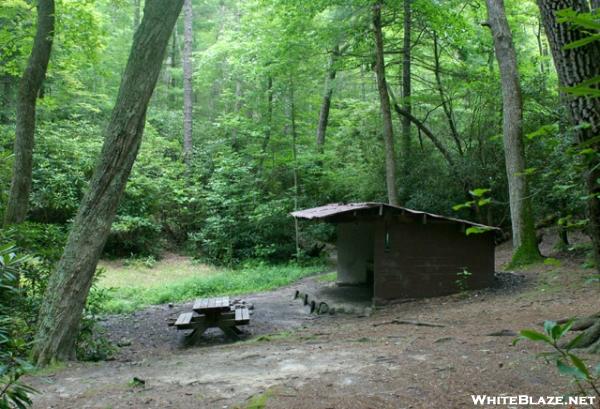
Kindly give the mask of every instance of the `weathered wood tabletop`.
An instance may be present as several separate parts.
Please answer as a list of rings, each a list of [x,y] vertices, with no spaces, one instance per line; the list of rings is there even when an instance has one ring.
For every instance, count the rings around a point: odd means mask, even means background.
[[[237,326],[249,324],[249,311],[247,307],[243,306],[232,306],[229,297],[218,297],[214,298],[206,298],[195,300],[192,312],[182,313],[174,324],[178,330],[194,330],[187,336],[193,339],[197,339],[209,328],[218,327],[228,336],[237,339],[242,332]]]

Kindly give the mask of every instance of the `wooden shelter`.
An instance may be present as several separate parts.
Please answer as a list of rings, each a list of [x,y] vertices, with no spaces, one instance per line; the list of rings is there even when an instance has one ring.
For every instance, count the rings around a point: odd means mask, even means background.
[[[335,224],[337,229],[337,281],[339,285],[366,285],[372,287],[374,304],[381,304],[395,299],[437,296],[457,292],[465,288],[472,289],[489,287],[494,281],[494,236],[499,229],[467,221],[380,203],[366,203],[332,204],[293,212],[292,216],[299,219],[321,220]]]

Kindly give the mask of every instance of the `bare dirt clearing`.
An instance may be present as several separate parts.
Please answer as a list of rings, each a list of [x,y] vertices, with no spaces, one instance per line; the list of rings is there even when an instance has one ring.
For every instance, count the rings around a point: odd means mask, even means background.
[[[165,319],[190,306],[184,305],[152,307],[132,315],[110,317],[105,323],[114,340],[130,339],[132,345],[121,348],[115,361],[93,364],[77,363],[49,375],[38,374],[31,382],[44,393],[35,399],[37,408],[220,408],[246,407],[249,398],[264,394],[267,408],[456,408],[473,407],[470,394],[529,394],[535,396],[558,395],[569,391],[567,382],[533,355],[541,349],[525,342],[512,347],[513,336],[491,336],[503,330],[507,333],[538,325],[544,319],[586,315],[598,309],[598,288],[582,284],[590,271],[579,268],[580,260],[562,259],[561,266],[539,265],[523,272],[526,280],[516,288],[472,292],[465,296],[459,295],[414,301],[377,310],[369,317],[343,315],[314,317],[307,314],[301,303],[290,299],[297,286],[318,286],[324,284],[310,277],[293,286],[269,292],[242,297],[257,306],[249,327],[250,335],[245,341],[230,344],[216,331],[209,333],[203,344],[192,348],[181,348],[177,332],[166,326]],[[396,318],[440,324],[444,327],[426,327],[391,323]],[[505,244],[497,249],[499,262],[505,261],[509,246]],[[146,381],[143,388],[130,383],[135,376]],[[544,248],[549,255],[551,247],[548,243]],[[594,300],[591,305],[580,300]]]

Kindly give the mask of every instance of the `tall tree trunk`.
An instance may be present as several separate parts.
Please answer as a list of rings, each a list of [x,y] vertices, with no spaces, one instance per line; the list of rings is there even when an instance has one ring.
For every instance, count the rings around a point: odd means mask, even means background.
[[[389,97],[387,83],[385,75],[384,52],[381,18],[381,13],[382,3],[378,1],[373,7],[373,25],[375,40],[375,70],[383,120],[383,133],[385,145],[386,165],[386,182],[389,204],[394,205],[398,205],[398,197],[396,183],[396,162],[394,146],[392,121]]]
[[[411,14],[411,0],[404,0],[403,32],[402,87],[402,108],[409,114],[413,113],[410,99],[411,95],[411,31],[412,27]],[[401,120],[402,128],[402,174],[405,181],[404,186],[401,190],[402,194],[402,203],[404,203],[409,199],[410,195],[406,181],[410,178],[411,168],[411,119],[407,116],[402,116]]]
[[[4,225],[19,223],[25,220],[28,209],[29,195],[31,190],[34,140],[36,112],[36,99],[44,81],[50,56],[54,34],[55,10],[54,0],[39,0],[37,4],[37,27],[32,50],[27,65],[20,82],[18,92],[16,112],[16,133],[14,145],[14,161],[12,179],[9,199],[4,219]]]
[[[232,147],[235,151],[239,150],[240,145],[238,136],[239,132],[240,123],[239,119],[243,104],[243,98],[242,81],[238,78],[235,82],[235,90],[234,113],[236,118],[236,122],[232,131],[231,143]]]
[[[9,113],[11,102],[11,89],[12,79],[10,75],[4,75],[2,78],[2,91],[0,111],[0,124],[7,124],[9,121],[9,116],[8,111]]]
[[[293,169],[294,197],[294,211],[298,210],[299,187],[297,161],[297,134],[295,114],[294,87],[293,82],[290,82],[289,95],[289,107],[290,131],[292,138],[292,147]],[[297,218],[294,218],[295,243],[296,255],[298,261],[300,257],[299,230],[299,223]]]
[[[531,262],[537,260],[540,256],[538,248],[531,205],[525,172],[526,167],[522,125],[523,119],[522,100],[516,54],[509,25],[506,16],[503,0],[486,0],[488,12],[488,22],[492,32],[496,56],[499,67],[503,100],[503,127],[506,170],[508,181],[513,243],[513,264],[519,264]]]
[[[567,45],[590,35],[570,23],[559,23],[556,19],[556,12],[569,7],[577,12],[590,12],[589,6],[585,0],[537,0],[541,13],[543,23],[549,42],[560,85],[564,87],[573,87],[600,75],[600,42],[596,41],[581,47],[569,49],[563,49]],[[591,96],[577,95],[565,95],[566,105],[569,112],[569,119],[574,126],[577,142],[595,150],[596,154],[589,157],[586,161],[587,171],[583,174],[588,194],[587,206],[588,218],[588,230],[592,240],[596,269],[600,272],[600,183],[600,162],[597,157],[600,152],[600,143],[594,138],[600,134],[600,98]],[[581,126],[588,123],[590,126]]]
[[[81,317],[98,261],[107,238],[117,209],[139,149],[144,128],[147,107],[159,75],[166,48],[174,25],[184,0],[146,0],[143,18],[135,36],[111,118],[105,131],[103,148],[86,193],[73,223],[64,252],[50,280],[40,312],[39,325],[33,353],[35,361],[42,366],[54,360],[65,360],[74,358],[74,352]]]
[[[191,60],[193,49],[193,19],[192,0],[184,0],[184,37],[183,60],[183,81],[184,95],[183,144],[183,154],[185,163],[189,167],[191,164],[193,152],[193,141],[192,137],[193,125],[193,85],[192,60]]]
[[[261,148],[261,156],[259,160],[259,164],[258,168],[262,169],[268,146],[269,145],[272,131],[272,124],[273,102],[273,85],[272,76],[269,74],[267,78],[267,113],[266,122],[267,124]]]
[[[173,72],[177,69],[179,56],[178,53],[178,35],[177,24],[173,30],[171,46],[171,54],[170,58],[171,66],[171,81],[170,86],[175,89],[177,85]]]
[[[320,153],[323,151],[326,134],[333,90],[333,85],[337,71],[335,65],[339,52],[339,46],[336,45],[330,55],[329,58],[327,71],[325,79],[325,88],[319,116],[316,138],[317,149]]]

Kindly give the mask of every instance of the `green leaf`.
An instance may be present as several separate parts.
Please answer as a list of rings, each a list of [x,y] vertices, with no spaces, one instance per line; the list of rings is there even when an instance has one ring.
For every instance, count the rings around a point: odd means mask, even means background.
[[[542,333],[532,330],[523,330],[521,331],[520,332],[520,336],[525,339],[527,339],[533,341],[541,341],[545,342],[549,344],[552,344],[552,339],[550,338],[546,335]]]
[[[478,201],[478,205],[481,207],[482,206],[484,206],[490,203],[492,199],[490,198],[483,198]]]
[[[594,42],[600,40],[600,34],[595,34],[572,42],[568,44],[563,47],[563,50],[567,50],[576,48],[581,47]]]
[[[469,191],[470,194],[475,197],[481,197],[485,194],[491,191],[491,189],[487,188],[479,188]]]
[[[473,226],[468,228],[467,228],[465,233],[468,236],[472,234],[481,234],[489,231],[493,229],[489,227],[479,226]]]
[[[559,373],[572,377],[579,380],[586,380],[586,375],[581,370],[576,367],[570,366],[562,361],[563,360],[557,360],[556,363]]]
[[[590,374],[584,362],[578,356],[569,353],[568,355],[570,359],[574,366],[582,372],[585,376],[586,380],[590,380]]]
[[[551,336],[552,336],[553,331],[557,324],[555,321],[547,320],[543,323],[545,333]],[[552,337],[553,339],[555,338],[553,337]]]
[[[464,203],[455,205],[451,208],[455,211],[462,210],[460,209],[466,208],[470,208],[474,202],[472,201],[471,201]]]
[[[576,320],[569,320],[569,321],[562,325],[557,325],[557,327],[553,330],[553,334],[555,334],[555,339],[558,340],[562,338],[571,328],[575,321]]]

